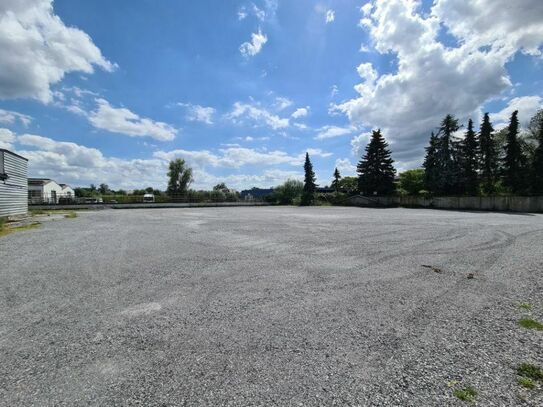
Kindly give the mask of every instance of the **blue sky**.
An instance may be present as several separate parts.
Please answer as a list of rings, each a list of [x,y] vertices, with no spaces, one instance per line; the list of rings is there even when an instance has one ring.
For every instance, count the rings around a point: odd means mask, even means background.
[[[520,1],[505,18],[499,10],[509,3],[504,0],[475,0],[468,7],[460,0],[409,2],[400,0],[378,1],[284,1],[278,0],[181,2],[173,0],[93,0],[6,0],[0,7],[0,144],[30,158],[30,175],[48,177],[75,185],[107,183],[113,188],[165,187],[167,161],[180,156],[195,169],[194,188],[207,188],[222,181],[238,189],[254,186],[268,187],[302,175],[302,157],[309,150],[321,185],[329,184],[334,167],[351,176],[372,128],[380,127],[390,143],[399,170],[419,166],[429,134],[445,113],[454,113],[464,122],[470,117],[478,121],[482,111],[490,111],[498,128],[517,107],[524,122],[541,107],[543,89],[541,46],[543,42],[543,5],[537,0]]]

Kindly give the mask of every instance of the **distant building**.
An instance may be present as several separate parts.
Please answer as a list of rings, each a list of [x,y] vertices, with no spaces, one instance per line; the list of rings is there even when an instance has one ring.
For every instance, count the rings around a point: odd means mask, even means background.
[[[265,189],[253,187],[254,188],[252,188],[248,190],[244,190],[240,192],[240,197],[243,199],[260,199],[270,195],[273,194],[273,188]]]
[[[75,196],[74,190],[68,184],[60,184],[53,180],[46,178],[28,178],[28,202],[32,204],[38,204],[42,203],[47,204],[55,204],[62,203],[62,200],[73,200]]]
[[[0,149],[0,217],[6,217],[16,215],[22,215],[26,214],[28,210],[27,193],[27,176],[28,160],[23,157],[8,150]]]
[[[68,198],[74,198],[75,196],[75,192],[69,185],[65,184],[59,184],[62,188],[62,196]]]

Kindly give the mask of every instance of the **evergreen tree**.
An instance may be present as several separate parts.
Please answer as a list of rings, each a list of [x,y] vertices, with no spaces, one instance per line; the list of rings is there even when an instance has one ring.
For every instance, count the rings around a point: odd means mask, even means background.
[[[494,130],[489,119],[489,113],[484,114],[483,122],[481,123],[479,136],[480,150],[481,185],[484,192],[488,194],[495,192],[495,188],[496,176],[498,172],[498,152],[496,146],[496,142],[493,134]]]
[[[426,149],[426,154],[423,166],[425,170],[425,188],[429,191],[433,193],[437,193],[439,186],[439,171],[438,158],[437,156],[439,148],[440,143],[438,138],[432,131],[431,135],[429,145]]]
[[[461,144],[462,152],[461,161],[463,186],[464,192],[470,195],[477,195],[478,191],[478,143],[476,135],[473,129],[473,122],[469,118],[467,131],[464,139]]]
[[[532,192],[539,194],[543,194],[543,114],[539,114],[539,123],[536,136],[537,138],[537,146],[535,150],[532,165]]]
[[[333,175],[334,179],[331,184],[331,187],[335,190],[336,194],[339,190],[339,184],[341,177],[341,176],[337,168],[336,167]]]
[[[446,195],[456,194],[460,192],[460,186],[462,185],[461,174],[459,149],[457,148],[458,144],[455,142],[453,134],[459,129],[458,120],[453,116],[449,114],[443,119],[438,133],[439,141],[439,147],[437,153],[438,170],[437,191],[438,193]]]
[[[380,130],[373,131],[371,141],[366,147],[364,156],[357,166],[359,190],[363,195],[372,195],[376,193],[379,195],[385,195],[393,193],[394,189],[394,177],[396,172],[391,158],[391,154],[388,148],[388,144],[381,134]]]
[[[505,186],[509,188],[511,192],[516,193],[524,191],[526,170],[526,159],[522,151],[518,136],[519,130],[518,111],[514,111],[511,116],[510,123],[507,129],[507,133],[506,144],[504,148],[505,152],[505,156],[503,164],[503,181]]]
[[[301,203],[304,205],[310,205],[314,203],[314,198],[316,187],[316,182],[315,184],[316,179],[312,164],[309,157],[309,154],[306,152],[304,167],[304,172],[305,174],[303,191]]]

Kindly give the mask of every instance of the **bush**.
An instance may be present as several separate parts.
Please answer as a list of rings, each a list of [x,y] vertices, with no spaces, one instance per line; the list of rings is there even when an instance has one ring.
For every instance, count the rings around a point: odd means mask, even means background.
[[[425,186],[425,169],[411,169],[403,172],[399,174],[399,184],[397,192],[401,195],[419,195],[421,190],[423,190]]]
[[[292,205],[297,198],[301,198],[303,191],[303,184],[301,181],[289,179],[279,186],[275,188],[272,198],[277,203],[285,205]]]

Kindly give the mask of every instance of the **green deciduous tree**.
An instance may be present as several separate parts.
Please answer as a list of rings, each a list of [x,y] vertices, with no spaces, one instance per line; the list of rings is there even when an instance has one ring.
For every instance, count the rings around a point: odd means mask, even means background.
[[[98,192],[103,195],[108,194],[110,191],[109,186],[107,184],[103,183],[99,185]]]
[[[183,159],[177,159],[169,162],[169,166],[168,177],[169,179],[167,191],[170,194],[183,194],[187,192],[189,186],[193,180],[192,173],[192,169],[188,167]]]
[[[366,146],[365,153],[357,167],[357,173],[359,174],[358,185],[361,193],[367,195],[387,195],[394,192],[394,177],[396,173],[388,146],[388,144],[379,130],[372,132],[372,137],[368,145]]]
[[[340,179],[338,184],[339,188],[340,191],[344,192],[349,195],[351,195],[356,194],[356,193],[358,189],[358,178],[353,176],[345,176]]]
[[[230,191],[230,190],[223,181],[213,187],[213,190],[216,191],[221,191],[225,193],[231,192]]]
[[[282,184],[274,188],[273,197],[277,203],[289,205],[294,203],[302,194],[304,189],[304,185],[301,181],[289,179]]]
[[[407,170],[399,174],[399,186],[401,190],[405,193],[409,195],[418,195],[420,191],[425,189],[425,170],[420,168],[416,169]]]
[[[316,179],[312,164],[309,157],[309,154],[306,152],[304,167],[304,184],[301,205],[310,205],[314,203],[314,198],[316,187],[316,182],[315,184]]]

